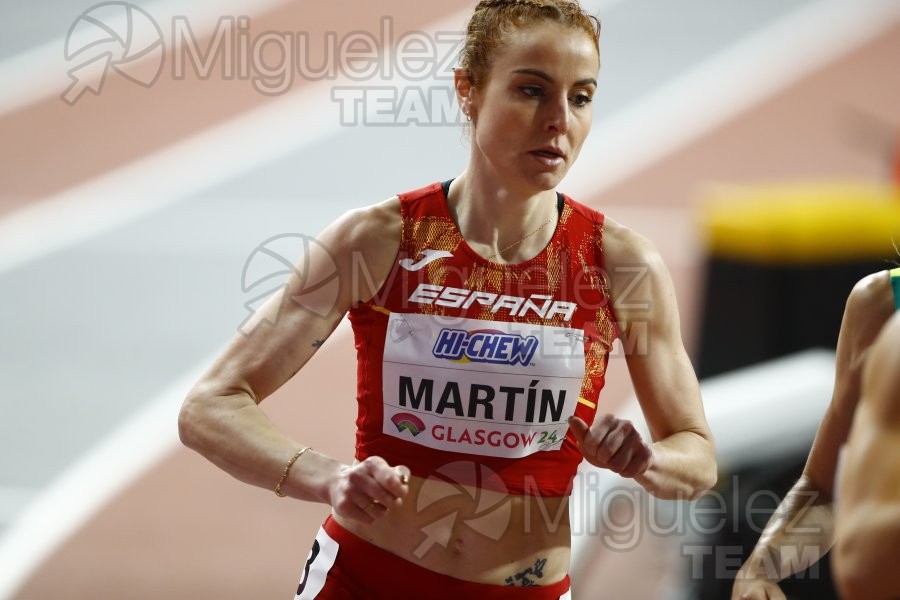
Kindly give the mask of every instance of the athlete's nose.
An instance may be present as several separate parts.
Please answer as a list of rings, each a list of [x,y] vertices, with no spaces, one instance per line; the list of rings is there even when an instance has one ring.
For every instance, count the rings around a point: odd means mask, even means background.
[[[564,97],[548,99],[545,108],[546,114],[544,115],[545,121],[545,126],[548,131],[553,131],[564,135],[569,130],[571,115],[568,98]]]

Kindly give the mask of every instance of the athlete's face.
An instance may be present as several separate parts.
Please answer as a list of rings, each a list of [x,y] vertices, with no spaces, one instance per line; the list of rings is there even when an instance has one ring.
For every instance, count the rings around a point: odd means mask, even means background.
[[[548,22],[511,32],[505,45],[498,49],[492,58],[492,67],[486,82],[480,82],[463,101],[472,118],[473,159],[486,161],[491,173],[512,185],[544,190],[555,188],[574,162],[590,129],[592,118],[592,98],[596,90],[599,59],[593,40],[585,33],[553,22]]]

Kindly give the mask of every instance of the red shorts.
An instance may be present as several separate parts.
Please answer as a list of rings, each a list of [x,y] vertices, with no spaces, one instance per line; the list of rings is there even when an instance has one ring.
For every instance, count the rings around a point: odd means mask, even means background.
[[[455,600],[462,598],[485,600],[571,600],[568,575],[559,582],[546,586],[521,587],[493,585],[464,581],[422,567],[369,543],[343,528],[330,515],[319,530],[302,574],[295,600],[387,600],[410,599]]]

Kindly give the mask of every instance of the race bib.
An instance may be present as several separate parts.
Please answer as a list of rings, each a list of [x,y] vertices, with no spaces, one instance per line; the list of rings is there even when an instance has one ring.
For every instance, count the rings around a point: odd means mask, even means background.
[[[385,343],[383,368],[384,434],[435,449],[495,457],[520,458],[541,451],[554,451],[560,448],[568,428],[567,419],[575,412],[585,372],[584,337],[580,330],[534,324],[443,317],[419,314],[391,313]]]

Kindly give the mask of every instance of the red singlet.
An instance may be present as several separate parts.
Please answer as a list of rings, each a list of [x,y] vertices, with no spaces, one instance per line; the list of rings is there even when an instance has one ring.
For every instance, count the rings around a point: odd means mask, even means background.
[[[392,464],[407,464],[413,474],[520,494],[559,496],[568,494],[582,456],[566,423],[574,413],[590,425],[594,417],[616,331],[603,264],[603,214],[559,194],[561,209],[557,227],[547,247],[530,261],[505,266],[482,258],[465,242],[448,209],[445,184],[436,183],[400,196],[402,227],[400,251],[388,279],[373,299],[350,310],[358,357],[358,409],[356,459],[379,455]]]

